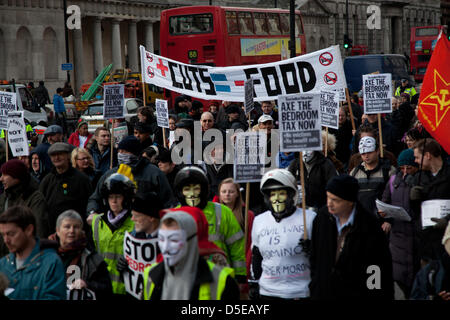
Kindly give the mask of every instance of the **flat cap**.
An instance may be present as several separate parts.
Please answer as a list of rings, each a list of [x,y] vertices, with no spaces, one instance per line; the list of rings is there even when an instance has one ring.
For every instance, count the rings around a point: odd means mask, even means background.
[[[48,152],[49,156],[50,155],[57,153],[71,153],[73,149],[68,143],[61,142],[57,142],[55,143],[49,147]]]
[[[44,135],[60,133],[62,134],[63,132],[63,130],[61,126],[57,125],[51,125],[44,131]]]

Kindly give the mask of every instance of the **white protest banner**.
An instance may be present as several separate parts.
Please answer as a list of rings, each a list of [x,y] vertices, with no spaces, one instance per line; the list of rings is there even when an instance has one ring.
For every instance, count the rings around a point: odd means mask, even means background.
[[[0,129],[6,130],[8,129],[8,125],[7,120],[9,110],[10,111],[15,111],[16,109],[16,93],[6,92],[0,91]]]
[[[14,157],[23,156],[29,156],[29,151],[28,140],[26,132],[26,126],[24,120],[24,111],[9,111],[7,118],[8,142],[11,150]]]
[[[376,206],[378,210],[379,211],[383,212],[387,215],[383,218],[393,218],[394,220],[405,221],[411,221],[411,217],[409,215],[403,207],[395,206],[385,203],[377,199],[376,200]]]
[[[449,214],[450,214],[450,200],[428,200],[421,203],[421,210],[422,228],[433,226],[437,223],[433,221],[432,222],[431,218],[439,218],[437,219],[443,218]]]
[[[246,115],[250,113],[254,108],[254,84],[253,79],[250,79],[246,80],[244,85],[245,95],[244,107]]]
[[[388,113],[392,113],[392,85],[391,78],[392,78],[390,73],[386,73],[382,74],[369,74],[363,75],[363,85],[364,113],[367,114]]]
[[[143,286],[143,274],[145,268],[155,263],[160,250],[159,250],[157,238],[151,239],[138,239],[132,236],[127,232],[125,232],[124,243],[123,242],[124,255],[128,262],[129,267],[127,272],[124,276],[124,283],[127,292],[138,299],[140,299]]]
[[[324,90],[320,90],[320,99],[321,121],[321,125],[327,127],[338,129],[339,127],[339,103],[338,92],[334,91]]]
[[[305,94],[284,96],[278,96],[279,127],[280,135],[280,151],[287,152],[322,150],[320,103],[320,93]]]
[[[223,67],[212,67],[200,65],[190,65],[175,61],[146,51],[144,46],[140,46],[140,50],[142,65],[142,75],[143,81],[177,92],[201,99],[244,102],[245,98],[244,88],[246,80],[253,79],[254,85],[254,101],[274,100],[279,95],[302,93],[324,89],[338,89],[347,87],[339,47],[338,45],[285,60],[264,64]]]
[[[114,144],[114,145],[117,149],[119,142],[125,137],[128,136],[128,127],[126,126],[121,126],[113,128]]]
[[[339,102],[345,102],[347,101],[346,98],[345,88],[342,88],[334,90],[335,91],[338,93],[338,98]]]
[[[159,127],[168,128],[169,128],[169,122],[168,105],[168,101],[166,100],[157,99],[155,100],[157,119],[157,123]]]
[[[262,132],[240,132],[236,135],[234,157],[234,180],[239,183],[248,182],[259,182],[264,174],[264,170],[266,153],[267,136],[265,132],[261,131]]]
[[[107,119],[124,118],[124,84],[114,84],[110,85],[104,85],[104,118]]]

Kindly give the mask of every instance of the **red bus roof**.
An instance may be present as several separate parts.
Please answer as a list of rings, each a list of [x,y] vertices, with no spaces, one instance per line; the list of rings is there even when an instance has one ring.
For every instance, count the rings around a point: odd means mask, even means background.
[[[241,7],[237,7],[215,6],[182,6],[184,7],[179,7],[167,9],[162,11],[162,12],[166,12],[171,13],[179,11],[183,11],[187,9],[191,10],[206,11],[212,11],[215,9],[231,10],[236,11],[250,11],[255,12],[253,11],[264,12],[274,12],[289,13],[290,11],[286,9],[270,8],[263,8]],[[297,14],[301,14],[300,10],[295,10],[296,15]]]

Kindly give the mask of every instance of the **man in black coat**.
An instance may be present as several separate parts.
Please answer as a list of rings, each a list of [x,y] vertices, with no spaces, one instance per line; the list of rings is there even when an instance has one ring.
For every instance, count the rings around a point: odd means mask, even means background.
[[[344,300],[348,301],[361,300],[393,300],[392,260],[387,240],[373,214],[367,213],[357,201],[357,195],[359,188],[357,180],[347,174],[333,177],[327,185],[327,205],[320,210],[313,223],[310,261],[311,269],[310,295],[312,300]]]

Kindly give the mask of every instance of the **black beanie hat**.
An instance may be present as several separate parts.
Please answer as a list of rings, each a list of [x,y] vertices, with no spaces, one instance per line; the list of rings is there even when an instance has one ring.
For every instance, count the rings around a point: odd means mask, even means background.
[[[150,192],[146,194],[137,194],[134,198],[131,207],[131,209],[142,214],[159,219],[160,217],[159,212],[162,208],[161,202],[157,194],[153,192]]]
[[[118,147],[119,150],[124,150],[133,153],[133,154],[138,156],[141,150],[141,146],[139,140],[134,136],[127,136],[119,142]]]
[[[356,202],[358,197],[359,185],[357,179],[347,174],[336,176],[329,180],[326,187],[326,191],[327,191],[341,198],[352,202]]]

